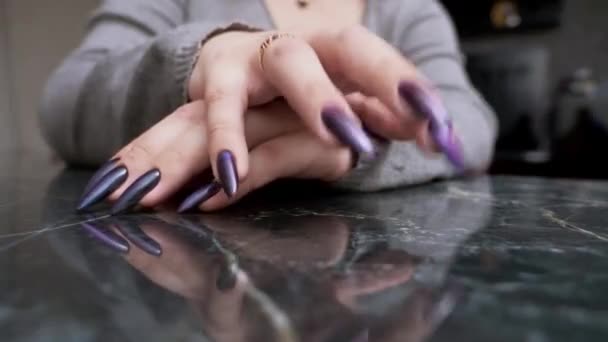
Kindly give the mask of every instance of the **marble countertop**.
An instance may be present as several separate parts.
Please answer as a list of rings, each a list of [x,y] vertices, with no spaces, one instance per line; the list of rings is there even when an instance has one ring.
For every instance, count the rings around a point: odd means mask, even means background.
[[[110,218],[104,210],[85,216],[74,215],[73,208],[89,172],[65,171],[26,164],[0,169],[0,335],[2,341],[401,341],[608,341],[608,183],[509,177],[491,177],[438,183],[395,191],[371,194],[333,193],[306,185],[280,184],[255,195],[237,207],[211,215],[178,215],[168,212],[146,212]],[[100,232],[124,242],[128,237],[129,253],[120,253],[92,237]],[[148,246],[162,248],[160,257],[144,251]]]

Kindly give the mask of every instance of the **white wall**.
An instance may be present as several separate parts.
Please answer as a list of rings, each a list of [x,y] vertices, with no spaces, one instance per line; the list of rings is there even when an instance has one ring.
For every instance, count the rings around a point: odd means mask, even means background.
[[[49,74],[69,51],[77,45],[82,36],[86,19],[98,0],[0,0],[0,100],[7,94],[12,94],[10,100],[11,108],[10,113],[18,128],[14,132],[21,147],[28,151],[48,151],[39,133],[37,118],[37,109],[41,90]],[[10,90],[3,89],[2,80],[8,80]],[[8,76],[2,73],[6,70],[7,60],[11,63]],[[7,118],[2,116],[0,126],[4,126]],[[0,114],[7,109],[0,104]],[[1,41],[4,35],[6,42]],[[3,43],[9,46],[3,48]]]

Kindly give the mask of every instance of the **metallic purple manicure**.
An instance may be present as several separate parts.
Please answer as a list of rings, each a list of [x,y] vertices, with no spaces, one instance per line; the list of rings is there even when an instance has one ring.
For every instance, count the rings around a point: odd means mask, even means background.
[[[154,169],[147,172],[136,180],[134,183],[129,186],[116,202],[111,211],[112,215],[116,215],[131,209],[138,204],[140,200],[157,186],[161,179],[161,173],[159,169]]]
[[[224,150],[218,154],[217,161],[217,167],[218,177],[220,180],[225,193],[230,197],[234,196],[238,189],[238,174],[237,170],[234,156],[232,152],[227,150]]]
[[[84,189],[83,195],[89,192],[94,185],[102,178],[107,174],[116,168],[116,164],[121,159],[117,158],[112,159],[106,162],[96,171],[87,184]]]
[[[128,179],[128,172],[127,167],[121,166],[114,169],[109,172],[95,183],[91,188],[81,199],[77,207],[77,211],[82,211],[86,210],[92,206],[105,199],[122,185]]]
[[[116,228],[130,241],[145,252],[151,255],[158,257],[162,255],[162,248],[159,243],[151,238],[141,230],[141,229],[136,223],[131,220],[125,220],[120,220],[116,222]]]
[[[212,182],[204,186],[197,190],[186,198],[179,207],[178,212],[183,213],[190,211],[196,208],[203,203],[218,193],[222,188],[220,184],[216,181],[212,181]]]
[[[371,140],[361,127],[359,126],[341,110],[334,106],[328,106],[323,109],[321,114],[323,122],[330,131],[336,136],[339,141],[348,146],[356,153],[365,154],[374,154],[374,147]]]
[[[128,253],[130,248],[128,242],[124,239],[107,228],[99,226],[91,222],[85,222],[81,223],[81,227],[86,231],[94,238],[115,251],[125,254]]]
[[[454,131],[452,122],[446,109],[438,98],[428,91],[422,86],[414,82],[408,81],[403,81],[399,84],[398,91],[403,100],[409,105],[417,116],[423,120],[429,120],[429,130],[434,142],[446,156],[453,166],[459,170],[464,169],[464,156],[460,142]]]

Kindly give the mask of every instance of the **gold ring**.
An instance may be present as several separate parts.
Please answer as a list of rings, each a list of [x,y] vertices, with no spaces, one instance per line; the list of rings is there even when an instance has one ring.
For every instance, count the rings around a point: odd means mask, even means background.
[[[269,48],[272,43],[277,40],[283,38],[296,38],[293,34],[287,33],[275,33],[266,38],[260,46],[259,51],[259,61],[262,71],[264,71],[264,65],[263,63],[265,51]]]

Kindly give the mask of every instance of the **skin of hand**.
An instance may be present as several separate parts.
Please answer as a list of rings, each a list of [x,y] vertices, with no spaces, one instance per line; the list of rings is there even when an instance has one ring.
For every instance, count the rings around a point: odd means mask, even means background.
[[[437,99],[417,74],[415,68],[390,45],[364,28],[357,27],[332,33],[282,36],[278,39],[275,32],[227,32],[212,38],[204,44],[190,80],[189,92],[193,102],[180,108],[125,147],[94,176],[77,209],[83,210],[108,197],[115,202],[112,213],[121,213],[138,205],[155,206],[179,189],[187,180],[211,167],[216,181],[201,188],[186,199],[179,211],[200,207],[204,210],[213,210],[225,207],[253,190],[281,177],[310,178],[331,181],[344,176],[352,164],[352,152],[362,155],[373,152],[373,144],[361,127],[360,118],[369,130],[382,137],[403,140],[414,139],[429,152],[437,149],[437,142],[450,145],[454,136]],[[266,47],[260,62],[260,47],[270,37],[276,37]],[[346,95],[343,90],[358,89]],[[225,196],[214,196],[222,189]],[[384,72],[376,72],[381,65]]]
[[[155,207],[161,204],[180,189],[188,182],[209,168],[210,162],[207,150],[208,139],[204,133],[207,121],[198,119],[204,111],[204,103],[199,100],[182,107],[151,128],[120,150],[112,160],[113,167],[99,170],[107,174],[101,177],[94,176],[90,184],[95,183],[80,202],[90,206],[102,200],[107,196],[110,200],[120,202],[121,196],[132,192],[133,185],[141,181],[140,175],[151,169],[163,174],[153,188],[147,190],[146,195],[136,203],[145,207]],[[245,181],[235,196],[231,197],[229,201],[214,200],[213,208],[224,207],[257,188],[278,178],[288,177],[320,179],[330,181],[340,177],[350,170],[352,163],[352,152],[347,148],[339,146],[325,147],[306,130],[298,119],[284,102],[276,101],[264,106],[251,109],[246,118],[247,128],[245,133],[250,146],[254,170]]]
[[[421,144],[425,142],[424,135],[428,136],[427,121],[408,105],[400,91],[402,82],[423,87],[415,67],[386,42],[363,27],[356,27],[329,32],[300,34],[277,32],[227,32],[211,38],[203,46],[189,83],[189,94],[191,99],[203,99],[207,105],[207,130],[209,138],[209,152],[215,177],[222,180],[224,169],[218,159],[228,156],[232,163],[230,172],[237,174],[239,180],[245,179],[249,171],[248,150],[243,132],[243,115],[248,107],[267,103],[279,97],[283,97],[299,116],[307,127],[326,144],[333,145],[341,142],[359,153],[371,153],[372,146],[360,126],[359,119],[350,107],[344,93],[354,89],[377,99],[377,104],[388,110],[370,112],[372,118],[361,118],[367,124],[369,120],[373,130],[388,138],[398,138],[404,140],[417,139]],[[236,192],[236,186],[223,184],[228,196]],[[346,133],[336,129],[336,125],[348,128]]]

